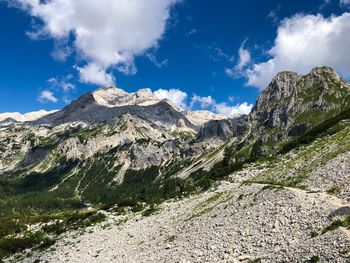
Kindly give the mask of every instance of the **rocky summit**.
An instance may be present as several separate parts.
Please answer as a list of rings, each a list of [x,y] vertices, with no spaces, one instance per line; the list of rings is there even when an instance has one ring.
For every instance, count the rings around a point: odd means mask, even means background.
[[[191,112],[177,107],[167,100],[159,100],[148,88],[129,93],[115,87],[107,87],[85,94],[59,111],[0,115],[0,262],[248,262],[350,262],[350,85],[331,68],[320,67],[303,76],[292,72],[282,72],[277,75],[259,97],[250,115],[230,118],[204,111]]]

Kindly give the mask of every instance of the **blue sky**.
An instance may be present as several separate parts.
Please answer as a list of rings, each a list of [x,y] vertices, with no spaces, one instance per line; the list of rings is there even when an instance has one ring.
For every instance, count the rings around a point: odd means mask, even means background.
[[[66,17],[64,21],[57,20],[57,14],[68,11],[53,8],[58,12],[51,13],[40,0],[0,0],[0,92],[0,112],[27,112],[42,109],[59,109],[85,92],[91,91],[104,84],[114,82],[116,86],[130,92],[143,88],[149,88],[154,91],[161,90],[164,97],[173,98],[187,107],[208,109],[220,113],[228,113],[244,102],[246,106],[254,103],[261,91],[276,72],[283,70],[293,70],[304,74],[314,66],[330,65],[334,67],[347,79],[350,74],[350,65],[348,51],[350,44],[350,19],[348,15],[350,0],[313,0],[307,1],[295,0],[273,1],[248,0],[244,1],[214,0],[150,0],[146,7],[143,0],[132,0],[132,5],[121,5],[126,0],[115,0],[120,5],[110,6],[110,1],[99,0],[100,9],[93,8],[95,0],[82,1],[83,8],[68,5],[77,15]],[[94,36],[81,38],[77,41],[81,28],[95,30]],[[47,0],[46,4],[59,4],[70,0]],[[101,28],[108,28],[116,32],[101,33]],[[137,43],[128,38],[132,34],[137,35]],[[113,52],[120,52],[120,57],[111,59]],[[85,8],[85,14],[78,13]]]

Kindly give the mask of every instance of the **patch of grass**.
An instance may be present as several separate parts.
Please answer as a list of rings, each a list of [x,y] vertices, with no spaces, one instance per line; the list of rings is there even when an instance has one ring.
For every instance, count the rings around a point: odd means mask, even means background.
[[[143,211],[142,215],[146,217],[147,217],[158,212],[159,211],[161,210],[154,204],[151,204],[149,208],[144,211]]]
[[[219,200],[223,193],[217,193],[207,199],[206,202],[208,204],[212,203],[218,200]]]
[[[339,228],[340,227],[350,228],[350,215],[348,215],[342,220],[338,219],[334,221],[328,226],[323,229],[322,229],[321,233],[324,234],[330,231],[333,231]]]
[[[340,187],[336,186],[334,186],[330,188],[327,192],[329,194],[336,195],[340,194],[341,190]]]
[[[255,258],[257,259],[252,259],[248,260],[248,263],[260,263],[261,262],[261,258]]]

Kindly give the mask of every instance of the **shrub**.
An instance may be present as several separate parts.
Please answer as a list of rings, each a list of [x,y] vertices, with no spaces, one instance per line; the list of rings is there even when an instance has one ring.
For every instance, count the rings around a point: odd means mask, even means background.
[[[152,204],[150,204],[152,205],[141,214],[146,217],[147,217],[159,211],[159,209],[156,205]]]
[[[310,263],[315,263],[320,261],[320,257],[318,256],[312,256],[309,260]]]

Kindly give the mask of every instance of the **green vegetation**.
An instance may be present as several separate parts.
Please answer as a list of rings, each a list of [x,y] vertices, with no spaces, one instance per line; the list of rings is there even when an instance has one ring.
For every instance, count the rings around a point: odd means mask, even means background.
[[[59,235],[70,230],[75,230],[98,224],[106,220],[106,215],[96,212],[74,211],[68,211],[64,212],[47,214],[41,214],[19,215],[0,219],[0,260],[3,258],[22,251],[28,248],[35,249],[44,249],[49,247],[55,243],[55,238]],[[43,224],[41,228],[35,232],[27,232],[27,224],[34,224],[36,223],[41,223]]]
[[[151,204],[149,208],[143,211],[142,215],[147,217],[148,216],[152,215],[153,214],[154,214],[159,211],[159,209],[155,204]]]
[[[289,187],[305,189],[305,182],[311,173],[316,169],[321,167],[340,154],[350,151],[350,129],[348,120],[343,120],[328,129],[323,133],[316,137],[308,144],[297,145],[294,149],[286,153],[282,153],[267,157],[261,157],[252,165],[253,169],[266,170],[254,178],[246,182],[248,183],[256,183],[267,184],[284,187]],[[330,188],[328,193],[333,194],[340,193],[342,185],[341,185]]]
[[[313,263],[315,263],[320,261],[320,257],[318,256],[312,256],[309,260],[308,262]]]
[[[311,238],[317,237],[319,235],[317,231],[316,230],[312,230],[310,234]]]
[[[99,127],[89,130],[82,130],[77,134],[78,140],[79,138],[80,143],[86,143],[91,137],[95,137],[102,133],[103,129],[103,127]]]
[[[191,133],[193,132],[185,131],[174,131],[172,132],[172,136],[175,136],[173,137],[183,140],[187,141],[186,140],[194,139],[195,138],[195,134]]]
[[[340,194],[341,190],[338,186],[334,186],[330,188],[327,192],[329,194],[337,195]]]
[[[315,127],[313,128],[305,134],[292,140],[291,141],[284,144],[281,148],[280,153],[284,154],[298,147],[300,147],[300,145],[305,145],[309,144],[315,140],[315,139],[329,135],[331,135],[342,129],[342,125],[338,125],[341,121],[350,119],[350,108],[349,108],[336,116],[328,119],[323,122]]]
[[[170,236],[166,239],[166,242],[174,242],[176,238],[176,236],[174,235]]]
[[[261,258],[257,258],[255,259],[251,259],[247,262],[250,263],[260,263],[261,262]]]
[[[55,243],[55,241],[47,237],[46,237],[44,233],[40,231],[38,231],[34,233],[27,233],[23,236],[15,237],[6,237],[1,239],[0,242],[0,259],[9,256],[9,255],[17,253],[29,248],[40,249],[44,249],[49,247]]]
[[[350,215],[348,215],[342,220],[338,219],[334,221],[328,226],[323,229],[322,229],[321,233],[324,234],[330,231],[333,231],[339,228],[340,227],[342,227],[350,229]]]

